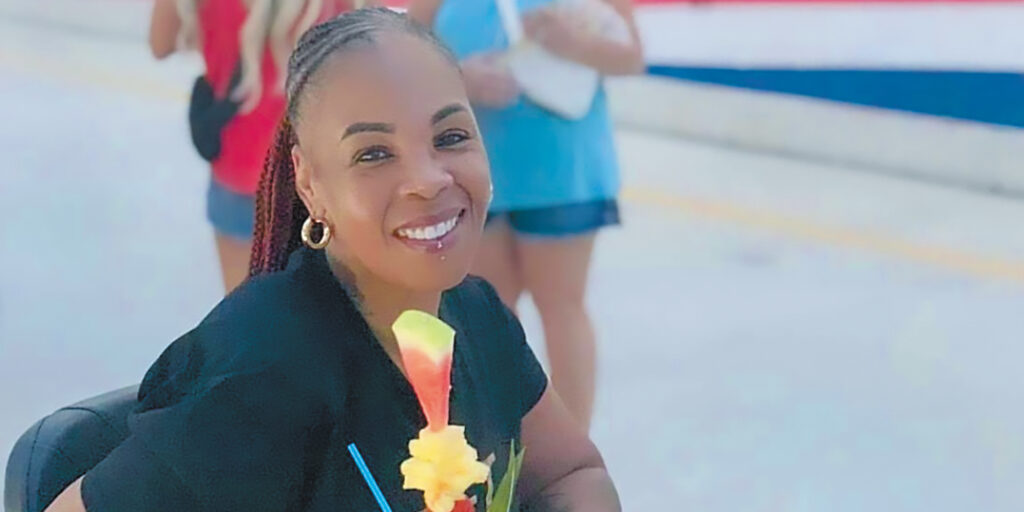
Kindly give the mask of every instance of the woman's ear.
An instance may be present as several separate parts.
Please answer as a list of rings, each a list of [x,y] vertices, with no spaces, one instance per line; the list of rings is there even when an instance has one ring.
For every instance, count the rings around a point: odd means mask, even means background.
[[[314,218],[322,218],[322,210],[319,206],[313,184],[312,169],[310,162],[299,145],[295,143],[291,150],[291,157],[295,175],[296,191],[306,208]]]

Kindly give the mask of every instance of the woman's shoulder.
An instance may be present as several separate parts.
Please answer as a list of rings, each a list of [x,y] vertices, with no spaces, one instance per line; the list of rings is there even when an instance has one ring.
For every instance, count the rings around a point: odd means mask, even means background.
[[[285,337],[292,346],[308,341],[305,336],[295,336],[303,324],[316,320],[315,304],[291,275],[283,272],[250,278],[219,302],[194,329],[197,337],[207,344],[216,344],[218,349],[235,353],[263,351],[280,352],[277,348],[285,344],[280,342]]]
[[[150,369],[146,378],[153,385],[171,384],[187,392],[186,388],[203,387],[205,383],[235,375],[271,372],[281,372],[300,377],[336,379],[346,354],[330,336],[344,330],[346,310],[340,307],[338,297],[327,297],[322,284],[299,269],[290,269],[252,278],[228,295],[195,327],[170,345]]]
[[[293,254],[284,270],[251,277],[221,301],[196,328],[222,337],[236,339],[247,344],[266,342],[276,346],[287,345],[290,350],[328,338],[353,322],[353,308],[347,306],[347,298],[328,267],[321,253],[300,249]]]
[[[251,277],[227,295],[205,316],[198,326],[212,324],[227,323],[237,327],[264,327],[269,324],[287,323],[291,313],[302,312],[303,307],[313,302],[307,290],[303,289],[304,282],[296,272],[290,269]]]

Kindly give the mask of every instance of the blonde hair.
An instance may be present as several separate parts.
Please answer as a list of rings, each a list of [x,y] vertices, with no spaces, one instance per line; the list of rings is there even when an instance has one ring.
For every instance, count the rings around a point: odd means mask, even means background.
[[[268,43],[278,71],[277,91],[283,93],[286,70],[289,56],[299,36],[320,19],[323,9],[324,0],[237,0],[244,3],[248,13],[239,35],[241,76],[238,86],[230,93],[232,98],[242,103],[240,108],[242,112],[248,112],[255,108],[262,95],[262,58]],[[175,0],[181,24],[178,43],[185,48],[196,48],[198,44],[198,4],[203,1],[224,1],[220,0]]]

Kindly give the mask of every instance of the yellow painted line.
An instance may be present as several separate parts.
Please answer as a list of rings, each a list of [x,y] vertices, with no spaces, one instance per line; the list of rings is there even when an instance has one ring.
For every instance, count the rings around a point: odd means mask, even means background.
[[[943,246],[922,244],[880,233],[821,224],[801,218],[781,214],[775,211],[755,209],[733,203],[681,196],[649,188],[629,187],[622,192],[623,199],[648,205],[653,205],[692,216],[699,217],[831,246],[876,254],[920,264],[924,264],[977,277],[1011,281],[1024,285],[1024,261],[1018,261],[995,258]]]
[[[184,103],[188,101],[189,91],[162,82],[141,78],[130,69],[116,70],[112,69],[106,70],[67,60],[44,58],[38,55],[14,54],[0,51],[0,66],[22,73],[41,76],[61,82],[95,87],[107,91],[117,91],[144,97]]]
[[[660,207],[693,216],[835,247],[875,254],[914,263],[927,265],[976,277],[1009,281],[1024,285],[1024,261],[1001,259],[943,246],[922,244],[880,233],[822,224],[770,210],[758,210],[730,202],[683,196],[654,189],[633,186],[625,189],[622,194],[623,200]],[[157,99],[185,103],[188,99],[188,92],[164,83],[133,77],[130,71],[118,72],[51,59],[0,52],[0,66],[69,83],[77,83]]]

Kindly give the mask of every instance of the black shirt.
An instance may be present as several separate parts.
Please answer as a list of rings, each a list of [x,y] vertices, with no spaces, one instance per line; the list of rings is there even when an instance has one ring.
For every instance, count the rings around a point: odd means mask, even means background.
[[[222,301],[197,327],[174,342],[148,371],[140,389],[138,406],[129,418],[130,437],[84,477],[82,497],[88,512],[155,511],[370,511],[379,509],[345,447],[355,442],[394,512],[422,511],[422,492],[403,490],[399,464],[408,457],[408,443],[427,424],[409,384],[376,340],[365,321],[331,273],[323,254],[303,248],[292,255],[286,270],[250,280]],[[499,482],[508,463],[510,440],[519,440],[521,418],[537,403],[548,381],[525,339],[521,326],[485,281],[471,277],[442,295],[440,317],[457,331],[452,376],[451,424],[465,425],[467,438],[482,460],[493,454],[492,479]],[[485,486],[475,485],[468,493],[478,498],[477,510],[484,510]]]

